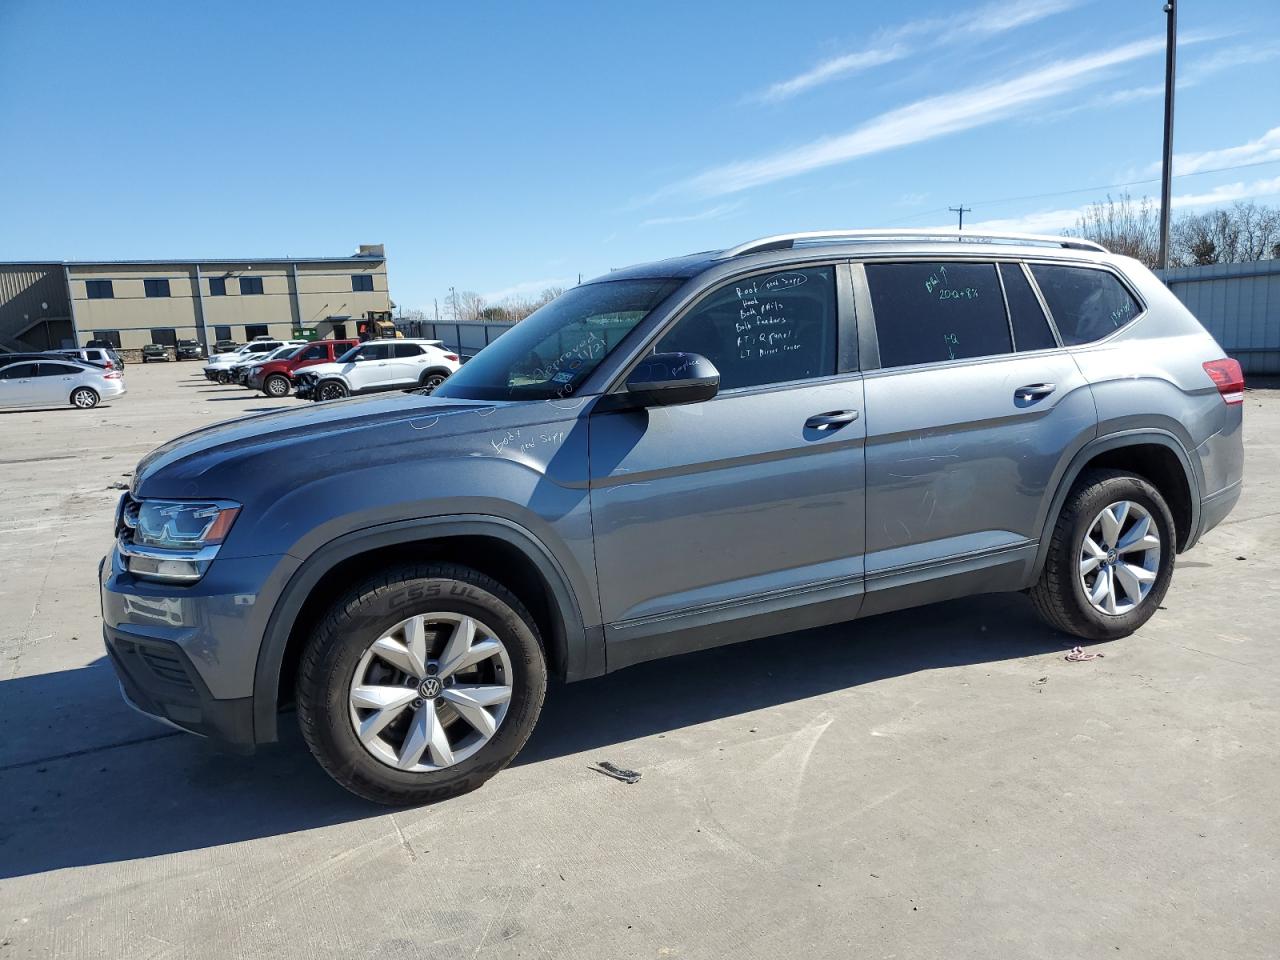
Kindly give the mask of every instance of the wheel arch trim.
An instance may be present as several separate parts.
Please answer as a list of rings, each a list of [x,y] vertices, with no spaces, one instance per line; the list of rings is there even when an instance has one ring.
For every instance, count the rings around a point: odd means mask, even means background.
[[[1141,428],[1104,435],[1094,439],[1079,450],[1069,463],[1062,476],[1043,522],[1039,544],[1030,578],[1033,583],[1042,571],[1051,544],[1053,528],[1072,487],[1089,462],[1100,454],[1126,447],[1154,444],[1167,448],[1177,457],[1188,485],[1191,517],[1188,538],[1184,551],[1194,545],[1200,523],[1201,485],[1191,457],[1180,440],[1173,433],[1153,428]]]
[[[579,602],[562,567],[550,550],[525,528],[503,517],[480,515],[419,518],[387,523],[345,534],[319,547],[298,567],[275,602],[258,651],[253,688],[254,740],[259,743],[277,740],[278,689],[284,657],[296,620],[315,586],[340,563],[372,550],[458,536],[483,536],[502,540],[522,553],[534,565],[555,600],[552,616],[558,621],[559,636],[545,637],[545,642],[555,645],[567,679],[583,678],[603,672],[603,650],[592,652],[588,647],[588,637]]]

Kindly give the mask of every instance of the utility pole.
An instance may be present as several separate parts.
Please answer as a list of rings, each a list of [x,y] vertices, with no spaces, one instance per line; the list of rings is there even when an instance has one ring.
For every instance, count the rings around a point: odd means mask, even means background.
[[[1168,0],[1163,7],[1167,20],[1167,31],[1165,69],[1164,119],[1160,218],[1159,267],[1165,270],[1168,266],[1172,168],[1173,152],[1173,135],[1177,15],[1176,0]]]
[[[439,323],[439,319],[438,298],[433,298],[434,314],[434,322],[438,324]]]
[[[972,209],[962,205],[958,207],[950,207],[947,209],[951,212],[956,212],[958,215],[958,230],[962,231],[963,227],[963,217],[966,212],[972,212]]]

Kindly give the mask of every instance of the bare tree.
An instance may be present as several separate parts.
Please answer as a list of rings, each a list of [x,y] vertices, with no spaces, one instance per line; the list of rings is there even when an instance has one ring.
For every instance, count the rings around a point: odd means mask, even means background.
[[[1182,216],[1171,231],[1175,255],[1179,263],[1200,265],[1215,263],[1250,262],[1276,257],[1276,250],[1280,242],[1280,208],[1237,201],[1233,206]]]
[[[1136,202],[1127,192],[1116,199],[1108,195],[1105,201],[1094,202],[1087,207],[1074,228],[1066,232],[1101,244],[1114,253],[1135,258],[1152,268],[1157,264],[1159,251],[1159,214],[1157,206],[1148,197]]]

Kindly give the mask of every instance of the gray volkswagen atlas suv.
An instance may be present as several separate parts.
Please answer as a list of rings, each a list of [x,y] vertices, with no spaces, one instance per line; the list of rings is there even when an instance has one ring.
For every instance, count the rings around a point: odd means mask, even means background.
[[[424,803],[475,788],[513,759],[536,724],[550,677],[575,682],[650,659],[990,591],[1023,591],[1052,627],[1090,642],[1131,634],[1158,610],[1178,555],[1229,514],[1241,491],[1243,378],[1239,367],[1149,270],[1089,242],[1057,237],[849,232],[787,235],[620,270],[574,288],[506,332],[430,395],[399,393],[258,415],[203,428],[161,446],[142,460],[118,509],[115,546],[100,568],[105,642],[128,701],[178,727],[245,747],[276,740],[282,711],[293,705],[307,745],[337,782],[381,803]]]

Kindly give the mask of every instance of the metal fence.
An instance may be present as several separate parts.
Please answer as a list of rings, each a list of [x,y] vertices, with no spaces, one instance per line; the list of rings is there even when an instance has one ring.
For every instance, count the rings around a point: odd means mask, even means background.
[[[1157,272],[1168,286],[1219,342],[1227,354],[1239,360],[1246,374],[1280,374],[1280,259],[1247,263],[1220,264],[1175,268]]]
[[[406,337],[442,340],[447,348],[459,355],[465,362],[498,337],[512,327],[513,323],[478,321],[450,322],[411,321],[397,321],[396,326]]]

